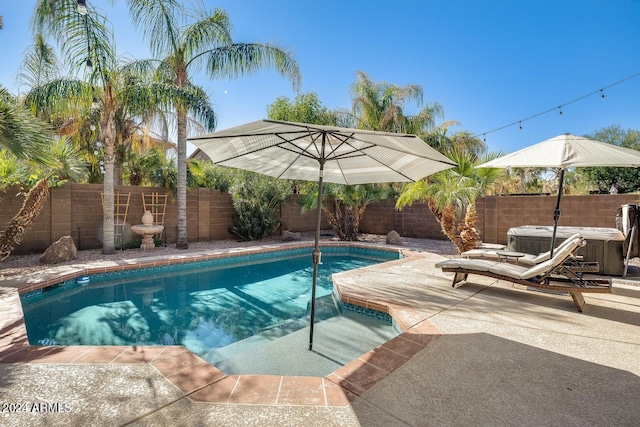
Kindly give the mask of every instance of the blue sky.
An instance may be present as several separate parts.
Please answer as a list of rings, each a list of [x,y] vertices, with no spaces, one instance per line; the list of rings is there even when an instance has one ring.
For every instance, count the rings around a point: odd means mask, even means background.
[[[640,0],[469,1],[463,0],[369,1],[365,2],[290,0],[221,0],[203,2],[209,10],[219,6],[227,11],[234,27],[233,36],[236,42],[276,42],[292,51],[302,70],[302,92],[315,92],[328,108],[351,108],[349,88],[359,70],[366,72],[373,81],[386,81],[397,85],[418,84],[423,87],[425,102],[441,102],[445,111],[445,119],[461,122],[451,130],[467,130],[485,137],[490,150],[510,152],[566,132],[582,135],[613,124],[640,130],[640,75],[604,90],[604,100],[598,90],[640,73]],[[296,97],[290,84],[271,71],[231,81],[211,81],[203,75],[194,76],[195,81],[206,89],[218,114],[218,130],[266,117],[266,106],[280,96]],[[4,29],[0,31],[0,83],[16,94],[19,90],[15,78],[24,52],[31,43],[28,23],[36,0],[5,0],[0,3],[0,14],[4,16]],[[106,11],[114,27],[119,55],[131,55],[139,59],[150,57],[142,34],[131,28],[124,0],[117,1],[113,8],[108,0],[86,0],[89,5]],[[495,132],[490,131],[549,110],[553,111],[523,122]],[[562,116],[556,108],[592,92],[599,93],[562,107]],[[407,105],[407,112],[417,112],[417,106]]]

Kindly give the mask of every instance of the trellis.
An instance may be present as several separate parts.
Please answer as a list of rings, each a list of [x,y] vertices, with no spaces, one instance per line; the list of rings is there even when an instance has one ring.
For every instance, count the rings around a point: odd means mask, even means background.
[[[116,192],[114,195],[114,243],[120,240],[120,249],[124,249],[124,231],[126,224],[131,193],[124,193]],[[104,209],[104,193],[101,193],[102,203]]]
[[[144,212],[149,211],[153,216],[153,224],[164,225],[166,211],[167,197],[166,193],[153,192],[151,193],[142,193],[143,210]],[[158,237],[164,241],[162,238],[162,233],[158,233]]]

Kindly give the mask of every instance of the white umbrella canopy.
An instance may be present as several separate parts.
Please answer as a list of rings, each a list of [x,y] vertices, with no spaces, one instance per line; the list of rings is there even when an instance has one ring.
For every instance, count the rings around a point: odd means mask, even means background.
[[[504,168],[511,167],[552,167],[565,169],[571,167],[640,167],[640,151],[621,147],[566,133],[528,147],[477,166],[482,167]]]
[[[416,181],[434,173],[456,166],[454,162],[431,147],[415,135],[389,133],[322,125],[317,125],[271,120],[260,120],[224,130],[187,139],[208,156],[214,164],[247,170],[279,178],[318,181],[319,185],[314,249],[312,254],[313,270],[309,350],[312,349],[315,308],[315,295],[318,265],[320,261],[319,243],[323,181],[344,184],[354,184]]]
[[[456,165],[452,161],[432,148],[415,135],[388,133],[337,127],[268,120],[260,120],[213,133],[190,138],[189,141],[205,152],[214,164],[248,170],[284,179],[318,180],[318,161],[324,159],[324,181],[345,184],[356,184],[380,182],[410,182]]]
[[[479,168],[539,167],[554,168],[560,168],[558,195],[554,215],[554,225],[551,243],[551,255],[553,255],[558,221],[560,216],[560,202],[562,194],[564,175],[565,170],[570,167],[640,167],[640,151],[616,146],[587,138],[565,133],[477,166]]]

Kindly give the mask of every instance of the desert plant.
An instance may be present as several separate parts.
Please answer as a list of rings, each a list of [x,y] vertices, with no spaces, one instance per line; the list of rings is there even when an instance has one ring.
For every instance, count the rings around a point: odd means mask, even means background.
[[[278,179],[250,172],[238,170],[234,181],[229,190],[232,196],[235,213],[233,219],[233,225],[229,231],[237,236],[242,240],[256,240],[261,239],[273,233],[280,225],[280,214],[279,210],[281,202],[293,193],[291,181]]]

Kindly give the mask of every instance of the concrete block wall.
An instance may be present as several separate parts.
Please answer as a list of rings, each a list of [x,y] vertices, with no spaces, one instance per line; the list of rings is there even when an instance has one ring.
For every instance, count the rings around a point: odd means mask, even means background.
[[[102,247],[102,184],[67,184],[62,187],[51,189],[50,195],[41,214],[26,233],[21,244],[13,253],[17,254],[41,253],[53,242],[65,235],[71,235],[79,249],[96,249]],[[485,242],[506,244],[508,228],[524,225],[552,225],[556,196],[507,196],[479,198],[476,202],[478,216],[476,224]],[[417,203],[400,211],[395,210],[395,199],[368,205],[360,225],[360,231],[364,233],[385,234],[394,229],[402,236],[446,240],[439,225],[425,203]],[[195,189],[188,192],[187,202],[188,218],[187,230],[189,242],[232,239],[237,238],[228,232],[234,212],[231,195],[219,191],[207,189]],[[636,194],[624,195],[606,195],[562,196],[560,225],[615,228],[615,216],[617,208],[623,204],[640,202],[640,196]],[[301,231],[314,231],[316,222],[315,211],[303,214],[294,197],[281,206],[281,217],[284,228],[294,232]],[[160,188],[125,186],[116,186],[115,193],[131,194],[125,230],[125,241],[136,237],[130,235],[130,225],[140,224],[143,212],[142,193],[163,192]],[[21,207],[24,199],[18,187],[12,187],[0,192],[0,227],[8,223]],[[175,197],[168,196],[165,219],[165,243],[174,245],[177,235],[177,210]],[[321,229],[331,229],[323,216]]]
[[[506,244],[508,229],[523,225],[542,225],[549,226],[553,225],[553,217],[557,196],[496,196],[479,199],[476,203],[478,214],[477,226],[481,233],[482,240],[486,242]],[[615,228],[615,221],[616,211],[622,204],[638,204],[640,200],[639,194],[620,194],[616,195],[563,195],[561,199],[559,226],[570,226]]]
[[[371,204],[367,208],[360,225],[360,231],[364,233],[381,234],[385,235],[392,230],[396,230],[401,236],[408,237],[436,239],[446,239],[435,217],[429,209],[427,204],[423,203],[415,203],[411,206],[407,206],[399,211],[395,208],[396,199]]]
[[[280,215],[282,224],[281,229],[293,232],[315,231],[317,218],[316,209],[303,213],[302,214],[302,209],[298,202],[298,196],[294,195],[285,203],[281,204]],[[321,222],[321,229],[324,230],[331,229],[324,215],[322,215]]]

